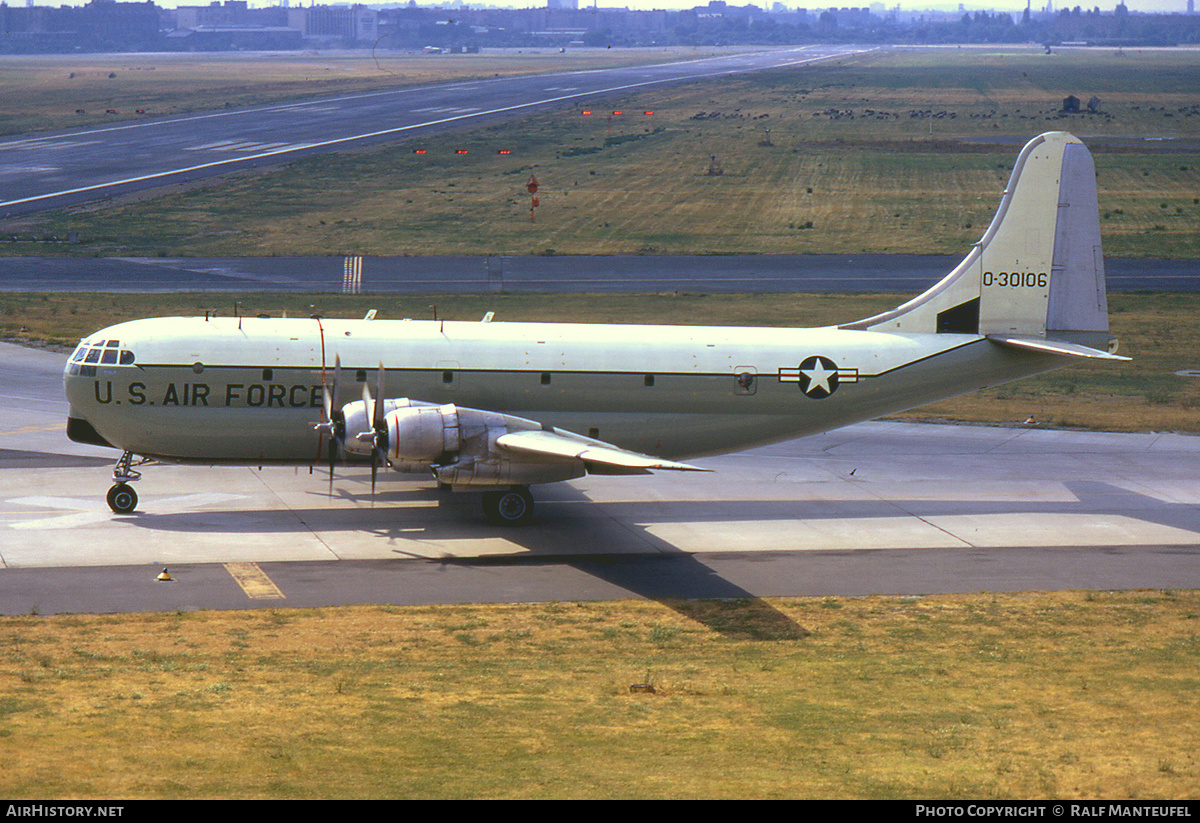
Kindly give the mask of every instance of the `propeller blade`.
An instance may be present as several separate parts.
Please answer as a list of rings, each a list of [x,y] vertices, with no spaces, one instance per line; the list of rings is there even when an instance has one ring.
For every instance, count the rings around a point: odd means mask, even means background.
[[[372,427],[374,433],[372,455],[372,506],[374,505],[377,473],[380,460],[383,455],[387,448],[387,426],[384,408],[385,370],[381,361],[377,373],[376,390],[372,412]]]
[[[333,486],[335,466],[339,447],[335,437],[331,436],[328,446],[329,487],[329,496],[332,497],[333,493]]]
[[[322,404],[323,414],[321,422],[315,427],[320,434],[318,441],[318,460],[325,449],[322,442],[325,432],[330,434],[327,450],[329,472],[329,493],[332,497],[335,466],[345,435],[345,426],[338,395],[340,382],[340,355],[336,355],[333,371],[332,383],[327,382],[325,372],[322,373]]]
[[[340,355],[336,355],[333,370],[332,384],[328,381],[326,371],[322,369],[322,418],[314,427],[319,434],[316,460],[320,461],[326,449],[324,442],[324,434],[329,433],[327,452],[329,471],[329,491],[331,496],[336,462],[344,446],[345,436],[345,418],[340,401],[339,390],[341,383]]]
[[[327,385],[323,378],[323,407],[325,415],[325,420],[331,424],[335,422],[335,415],[341,410],[337,395],[340,381],[340,355],[335,357],[334,370],[332,384]]]
[[[384,414],[384,385],[385,371],[382,362],[380,362],[377,374],[376,389],[376,394],[372,411],[372,422],[373,426],[377,431],[385,425]]]
[[[378,466],[378,449],[373,449],[371,459],[371,505],[374,506],[375,500],[376,483]]]

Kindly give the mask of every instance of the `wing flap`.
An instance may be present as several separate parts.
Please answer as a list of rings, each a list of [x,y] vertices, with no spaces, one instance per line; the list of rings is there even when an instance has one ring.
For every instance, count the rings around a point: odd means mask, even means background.
[[[987,338],[1001,345],[1038,352],[1083,358],[1123,361],[1130,361],[1131,358],[1111,353],[1079,344],[1048,338],[988,334]]]
[[[643,473],[648,470],[711,471],[694,465],[662,459],[619,448],[613,445],[559,430],[512,431],[496,439],[497,447],[522,455],[547,458],[580,460],[591,466],[601,467],[609,473]]]

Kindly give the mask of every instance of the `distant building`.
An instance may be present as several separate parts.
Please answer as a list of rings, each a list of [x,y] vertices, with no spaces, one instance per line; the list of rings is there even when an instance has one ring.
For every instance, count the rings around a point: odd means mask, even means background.
[[[160,18],[162,10],[152,2],[117,2],[113,0],[92,0],[83,7],[62,6],[55,8],[40,6],[9,7],[6,3],[0,3],[0,52],[114,51],[153,47],[160,44]]]
[[[373,42],[379,37],[378,12],[363,5],[350,6],[318,6],[287,8],[289,26],[299,29],[306,40],[319,39],[335,39],[359,43]]]

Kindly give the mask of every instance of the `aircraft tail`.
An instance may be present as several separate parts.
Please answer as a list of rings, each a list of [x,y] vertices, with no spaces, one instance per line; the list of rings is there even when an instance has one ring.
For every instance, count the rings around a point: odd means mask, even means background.
[[[931,289],[891,311],[846,325],[841,328],[908,333],[982,334],[1004,345],[1066,355],[1115,359],[1115,339],[1108,334],[1107,305],[1094,166],[1091,155],[1081,141],[1066,132],[1049,132],[1032,139],[1021,151],[996,214],[986,231],[959,265]]]

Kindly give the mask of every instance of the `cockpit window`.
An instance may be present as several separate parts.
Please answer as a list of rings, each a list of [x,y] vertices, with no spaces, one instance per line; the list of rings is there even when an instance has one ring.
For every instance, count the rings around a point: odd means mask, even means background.
[[[87,376],[94,376],[96,365],[134,365],[136,358],[132,351],[122,348],[119,340],[98,340],[94,341],[82,341],[70,358],[68,371],[72,374],[83,374]]]

